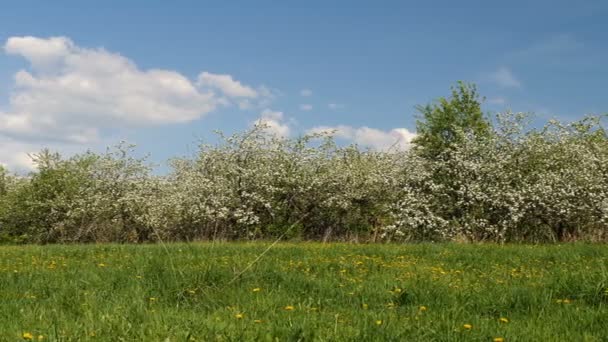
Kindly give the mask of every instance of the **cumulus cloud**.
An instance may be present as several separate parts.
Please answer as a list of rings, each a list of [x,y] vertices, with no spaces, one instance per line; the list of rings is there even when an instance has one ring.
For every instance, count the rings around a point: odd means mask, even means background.
[[[290,134],[290,128],[288,124],[285,120],[283,112],[270,110],[271,109],[264,109],[261,114],[259,118],[254,122],[254,125],[261,125],[265,126],[265,130],[269,133],[275,135],[279,137],[288,137]]]
[[[514,75],[509,68],[503,66],[488,75],[489,79],[500,86],[505,87],[513,87],[517,88],[521,87],[521,83]]]
[[[25,59],[28,63],[26,69],[15,72],[13,88],[5,106],[0,109],[0,139],[4,151],[0,156],[0,161],[21,168],[27,166],[27,153],[49,146],[57,146],[63,151],[70,150],[70,145],[89,144],[102,141],[106,133],[116,128],[189,122],[200,118],[221,107],[234,105],[241,109],[246,109],[268,105],[274,93],[266,87],[252,87],[237,80],[232,75],[201,72],[196,79],[192,80],[176,71],[160,69],[141,69],[131,60],[117,53],[100,48],[88,48],[79,46],[67,37],[42,38],[27,36],[8,38],[3,47],[5,54]]]
[[[10,169],[16,172],[25,172],[33,170],[34,165],[30,156],[33,153],[37,152],[39,149],[34,146],[28,144],[24,144],[5,137],[0,137],[0,144],[2,147],[0,150],[0,165]]]
[[[176,71],[157,69],[141,70],[134,62],[123,56],[101,49],[81,48],[65,37],[39,38],[35,37],[11,37],[5,42],[4,51],[8,54],[25,58],[30,64],[29,70],[20,70],[14,76],[14,88],[5,110],[0,110],[0,134],[27,139],[60,140],[78,143],[93,142],[99,138],[101,128],[129,125],[145,125],[188,122],[199,118],[220,106],[234,104],[242,108],[248,106],[240,100],[254,100],[263,96],[260,92],[237,81],[230,75],[202,72],[195,83]]]
[[[357,144],[377,150],[382,151],[387,151],[392,149],[401,150],[409,149],[411,140],[415,137],[415,134],[404,128],[397,128],[387,131],[371,128],[365,126],[361,127],[355,127],[344,125],[336,126],[319,126],[308,130],[308,133],[330,133],[339,138],[351,141]]]
[[[55,142],[42,146],[37,142],[27,142],[0,135],[0,164],[14,172],[21,173],[26,173],[33,170],[35,166],[32,160],[33,155],[41,151],[42,147],[48,148],[54,151],[61,151],[67,154],[71,154],[77,152],[78,148],[77,145],[64,144]]]
[[[300,95],[304,97],[308,97],[312,95],[313,94],[312,90],[308,89],[303,89],[300,91]]]
[[[300,110],[305,111],[309,111],[313,109],[313,106],[310,104],[302,104],[299,106]]]
[[[258,97],[258,93],[251,87],[242,85],[239,81],[234,80],[232,76],[227,74],[214,74],[207,72],[202,72],[198,77],[197,85],[204,87],[214,88],[219,90],[228,97],[237,97],[254,98]]]

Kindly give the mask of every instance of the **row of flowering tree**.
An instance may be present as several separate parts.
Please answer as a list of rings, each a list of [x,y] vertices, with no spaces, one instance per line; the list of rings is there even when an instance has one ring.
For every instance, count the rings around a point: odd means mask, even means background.
[[[337,146],[330,133],[315,134],[289,139],[269,135],[262,125],[228,137],[220,134],[220,142],[214,145],[202,144],[194,157],[171,159],[171,170],[166,176],[155,175],[146,159],[133,157],[133,147],[122,144],[101,154],[88,152],[66,158],[45,150],[33,156],[38,169],[26,177],[13,176],[0,167],[0,241],[29,243],[185,241],[219,239],[291,239],[385,241],[528,241],[605,240],[608,236],[608,137],[599,117],[588,117],[573,123],[548,122],[543,128],[531,128],[527,114],[502,113],[491,120],[483,116],[475,87],[461,83],[453,89],[451,97],[421,108],[417,137],[408,151],[374,151],[351,146]]]

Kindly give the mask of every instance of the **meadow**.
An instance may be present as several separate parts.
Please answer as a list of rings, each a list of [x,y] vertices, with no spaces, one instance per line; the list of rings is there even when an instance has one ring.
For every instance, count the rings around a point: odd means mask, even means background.
[[[280,243],[267,250],[270,243],[208,243],[136,245],[102,244],[88,245],[0,246],[0,341],[87,341],[241,341],[245,340],[280,341],[604,341],[608,335],[608,250],[605,245],[588,244],[520,245],[439,243],[407,244]]]

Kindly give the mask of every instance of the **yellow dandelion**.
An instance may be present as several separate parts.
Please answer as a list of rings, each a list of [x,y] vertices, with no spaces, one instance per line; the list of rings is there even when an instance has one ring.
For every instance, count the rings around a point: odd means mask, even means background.
[[[377,325],[382,325],[383,323],[383,321],[381,320],[376,320],[375,323]]]
[[[41,341],[45,338],[44,337],[43,335],[38,335],[37,339],[39,340],[37,341]]]
[[[463,327],[464,329],[471,330],[473,326],[470,324],[464,324]]]
[[[261,288],[257,287],[259,288],[254,288],[253,287],[252,292],[260,292],[261,290]]]
[[[500,317],[502,318],[499,318],[499,322],[504,323],[508,323],[509,321],[509,319],[504,317]]]
[[[369,306],[367,305],[369,304],[363,303],[362,306],[363,309],[366,310],[367,310]]]
[[[158,300],[158,298],[154,297],[150,297],[149,300],[150,302],[154,302]]]
[[[497,337],[493,339],[493,342],[503,342],[505,341],[504,338],[500,337]]]
[[[104,263],[98,263],[97,266],[100,267],[105,267],[108,266]]]
[[[25,340],[32,340],[33,338],[33,337],[32,333],[28,332],[24,332],[22,335],[22,338]]]
[[[236,315],[235,313],[235,318],[238,319],[242,319],[244,316],[245,315],[241,313],[237,313]]]
[[[288,311],[292,311],[296,308],[294,306],[288,305],[289,306],[285,306],[284,309],[284,310]]]
[[[427,309],[427,307],[425,306],[420,306],[419,309],[419,311],[426,311]]]
[[[571,301],[570,299],[564,299],[563,302],[564,304],[568,304],[572,302]]]
[[[255,322],[253,323],[262,323],[263,321],[264,320],[257,319],[253,321]]]

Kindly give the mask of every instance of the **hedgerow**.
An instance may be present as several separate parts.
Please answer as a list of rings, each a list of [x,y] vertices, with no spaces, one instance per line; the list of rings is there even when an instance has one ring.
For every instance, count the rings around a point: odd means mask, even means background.
[[[263,125],[229,136],[220,135],[220,143],[202,144],[195,156],[170,160],[171,170],[167,175],[155,175],[147,159],[133,157],[133,146],[122,144],[103,153],[86,152],[66,158],[46,150],[34,156],[36,170],[25,176],[15,176],[0,168],[0,240],[13,242],[54,243],[77,242],[140,242],[164,240],[184,241],[216,239],[273,239],[278,238],[328,240],[389,241],[455,240],[476,241],[537,241],[606,240],[608,229],[608,139],[599,117],[591,117],[569,124],[552,121],[540,130],[526,125],[527,115],[507,113],[498,115],[490,132],[481,138],[463,130],[455,130],[460,138],[431,159],[416,145],[406,151],[375,151],[354,146],[337,146],[330,132],[287,139],[270,135]]]

